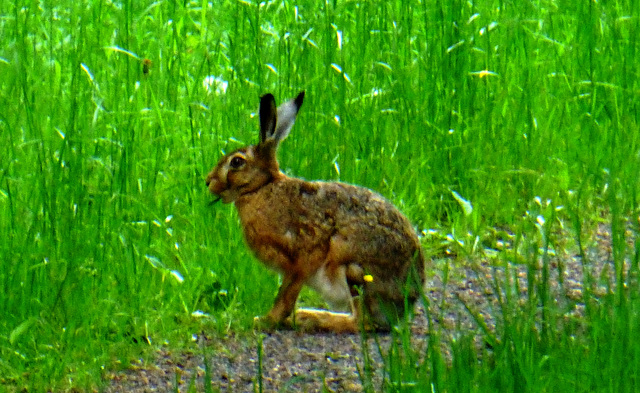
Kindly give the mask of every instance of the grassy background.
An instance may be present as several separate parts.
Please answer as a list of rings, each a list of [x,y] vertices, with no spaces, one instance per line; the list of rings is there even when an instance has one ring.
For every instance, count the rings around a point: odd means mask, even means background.
[[[535,196],[564,208],[538,211],[551,222],[567,222],[579,244],[584,229],[604,212],[613,232],[613,253],[620,278],[637,271],[638,249],[635,239],[638,209],[640,70],[640,10],[634,1],[582,2],[353,1],[301,2],[163,2],[105,1],[71,2],[13,0],[0,2],[0,291],[0,388],[57,389],[100,387],[103,373],[148,355],[154,346],[189,347],[193,333],[247,329],[253,317],[268,309],[278,280],[255,263],[243,243],[234,211],[230,206],[210,206],[203,178],[223,152],[257,140],[257,97],[271,91],[282,101],[303,89],[308,92],[297,125],[279,153],[283,171],[310,179],[337,179],[374,188],[400,206],[419,229],[476,237],[490,245],[497,228],[512,230],[533,243],[544,240],[539,228],[522,217],[536,206]],[[492,364],[475,365],[470,347],[461,344],[452,368],[432,356],[419,375],[424,386],[447,390],[473,390],[480,386],[523,391],[572,387],[577,391],[632,389],[638,378],[640,346],[632,341],[638,330],[638,300],[621,290],[590,315],[591,331],[575,340],[571,330],[546,344],[516,325]],[[224,89],[203,83],[209,75],[227,83]],[[468,216],[451,191],[473,204]],[[143,72],[143,58],[152,62],[148,75]],[[622,268],[624,258],[632,262],[630,272]],[[632,216],[631,236],[624,229]],[[546,385],[552,377],[560,385]]]

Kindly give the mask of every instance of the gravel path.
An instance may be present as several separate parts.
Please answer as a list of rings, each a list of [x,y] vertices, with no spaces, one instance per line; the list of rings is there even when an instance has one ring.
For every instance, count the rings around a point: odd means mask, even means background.
[[[354,392],[363,391],[361,372],[369,372],[377,392],[383,381],[383,364],[380,352],[385,353],[393,340],[389,334],[367,339],[369,368],[365,369],[362,340],[360,335],[308,334],[292,331],[279,331],[271,333],[248,333],[238,336],[231,335],[223,338],[199,338],[202,350],[197,354],[171,354],[163,351],[159,352],[156,363],[135,368],[112,376],[107,392],[164,392],[175,391],[174,385],[178,379],[180,391],[186,391],[195,378],[197,390],[202,391],[205,372],[203,353],[207,353],[211,371],[213,388],[224,392],[258,392],[258,340],[262,336],[262,384],[264,392],[320,392],[324,387],[333,392]],[[498,298],[494,280],[498,280],[500,288],[506,288],[505,281],[518,291],[523,306],[527,300],[527,266],[510,264],[507,269],[490,256],[464,261],[459,258],[443,258],[434,261],[434,274],[426,284],[430,314],[445,343],[460,332],[479,332],[479,327],[472,314],[481,315],[489,329],[494,329],[499,320]],[[557,303],[565,318],[578,318],[582,315],[583,265],[580,257],[571,252],[557,251],[550,259],[550,298]],[[589,261],[588,269],[593,277],[592,291],[599,295],[605,294],[613,284],[613,268],[610,237],[605,226],[600,226],[590,235],[591,241],[586,253]],[[425,353],[428,336],[427,322],[424,307],[418,304],[412,327],[413,348],[419,353]],[[541,276],[542,270],[539,265],[534,274]]]

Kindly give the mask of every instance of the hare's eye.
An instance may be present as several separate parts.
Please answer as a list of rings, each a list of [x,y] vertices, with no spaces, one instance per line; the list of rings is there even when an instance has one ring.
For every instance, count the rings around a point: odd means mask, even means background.
[[[244,165],[246,161],[245,160],[245,159],[239,156],[237,156],[232,158],[229,164],[231,168],[236,169],[238,169]]]

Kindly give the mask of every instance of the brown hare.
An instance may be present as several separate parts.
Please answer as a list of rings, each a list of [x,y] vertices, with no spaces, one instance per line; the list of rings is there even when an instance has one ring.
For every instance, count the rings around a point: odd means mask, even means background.
[[[388,330],[415,303],[424,281],[425,264],[418,237],[407,218],[381,196],[366,188],[335,182],[312,182],[290,177],[280,172],[276,156],[278,145],[288,136],[304,98],[303,91],[296,98],[276,108],[274,96],[268,93],[261,98],[259,111],[260,125],[259,144],[239,149],[223,157],[207,177],[206,182],[210,192],[226,203],[235,203],[247,243],[260,261],[282,275],[282,283],[272,308],[264,317],[256,318],[261,327],[297,327],[306,331],[356,332],[362,327],[368,330]],[[294,310],[296,301],[304,284],[317,291],[336,312],[311,309]]]

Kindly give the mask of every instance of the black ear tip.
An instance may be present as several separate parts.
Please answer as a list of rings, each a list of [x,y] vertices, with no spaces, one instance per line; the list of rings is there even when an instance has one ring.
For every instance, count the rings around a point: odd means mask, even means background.
[[[269,114],[273,111],[275,110],[275,100],[274,96],[270,93],[268,93],[260,97],[260,112],[261,116],[264,116]]]
[[[260,97],[260,99],[261,103],[274,102],[275,102],[275,98],[274,97],[271,93],[268,93]]]
[[[295,99],[295,103],[298,108],[302,105],[303,101],[304,101],[305,91],[301,91]]]

